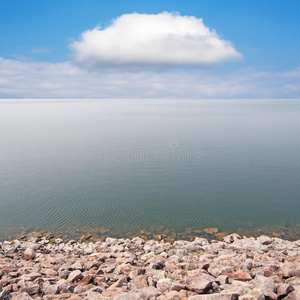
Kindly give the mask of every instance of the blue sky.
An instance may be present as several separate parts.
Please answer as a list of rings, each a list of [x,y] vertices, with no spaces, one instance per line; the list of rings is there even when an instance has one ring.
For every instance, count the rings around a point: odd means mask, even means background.
[[[77,97],[81,98],[124,97],[174,97],[209,98],[213,97],[224,98],[268,97],[299,98],[300,92],[300,0],[267,0],[261,1],[251,0],[237,0],[219,1],[215,0],[165,1],[130,1],[63,0],[26,1],[22,0],[0,0],[0,59],[0,98],[22,98],[35,97],[47,98],[46,93],[55,98]],[[232,59],[222,58],[222,62],[204,65],[200,62],[176,65],[171,68],[150,69],[141,65],[137,70],[131,70],[123,65],[114,71],[101,67],[91,70],[74,63],[74,50],[71,45],[75,41],[80,41],[82,33],[93,29],[100,24],[102,29],[112,24],[112,20],[126,14],[134,13],[152,15],[157,15],[163,12],[177,12],[182,16],[193,16],[198,19],[202,18],[205,26],[211,30],[215,29],[220,39],[230,42],[235,51],[242,55],[243,59]],[[61,70],[66,89],[73,89],[68,80],[74,82],[75,78],[80,81],[80,76],[89,78],[77,93],[65,92],[62,86],[58,86],[50,73],[56,68],[55,74]],[[143,81],[145,85],[139,89],[123,82],[121,87],[110,78],[124,78],[125,72],[130,77],[138,78],[137,83]],[[176,80],[188,82],[194,85],[187,89],[189,94],[184,89],[167,93],[173,85],[170,80],[176,84]],[[208,87],[213,85],[214,80],[219,87],[218,81],[227,83],[219,92],[209,92]],[[32,90],[24,89],[26,73],[31,78]],[[194,89],[198,82],[205,85],[200,90]],[[153,93],[141,93],[144,88],[153,89]],[[83,93],[85,88],[91,87],[95,92]],[[15,76],[7,77],[5,74],[14,72]],[[44,72],[39,75],[37,70],[42,68]],[[56,93],[51,92],[51,87],[57,89]],[[226,86],[232,84],[227,89],[231,91],[226,94]],[[257,83],[257,93],[252,92]],[[113,89],[119,89],[120,93],[115,93]],[[44,78],[44,85],[39,78]],[[150,77],[152,82],[145,82]],[[284,92],[280,93],[280,86]],[[46,81],[51,83],[48,87]],[[99,89],[102,82],[104,86]],[[76,48],[75,52],[81,52]]]

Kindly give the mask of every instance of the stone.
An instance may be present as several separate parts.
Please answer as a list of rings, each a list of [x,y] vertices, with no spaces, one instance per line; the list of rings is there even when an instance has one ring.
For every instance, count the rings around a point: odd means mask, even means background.
[[[212,286],[212,282],[205,279],[203,279],[200,277],[187,277],[186,280],[186,286],[187,290],[194,292],[198,294],[207,293]]]
[[[218,294],[220,293],[216,294],[204,295],[197,295],[189,297],[188,300],[237,300],[239,299],[239,295],[238,294],[230,293]]]
[[[27,260],[33,259],[35,256],[35,251],[33,249],[29,248],[27,248],[24,252],[24,259]]]
[[[31,279],[29,280],[33,281],[37,278],[41,277],[42,275],[40,273],[36,272],[32,272],[26,275]]]
[[[47,295],[43,296],[43,300],[58,300],[71,298],[72,300],[75,299],[70,297],[75,296],[71,293],[59,293],[61,294],[53,295]],[[76,299],[78,299],[77,297]]]
[[[299,300],[300,298],[300,286],[295,286],[294,289],[295,290],[291,292],[283,299],[288,300]]]
[[[106,290],[101,294],[105,297],[112,298],[115,300],[116,299],[123,299],[121,298],[120,297],[120,296],[130,294],[128,293],[125,294],[125,292],[113,290]],[[131,299],[129,298],[123,298],[126,299]]]
[[[257,240],[263,245],[268,245],[272,243],[272,239],[270,237],[263,235],[257,238]]]
[[[85,297],[86,300],[107,300],[107,298],[97,292],[88,291]]]
[[[166,294],[165,295],[166,299],[169,300],[187,300],[187,297],[186,296],[182,294],[177,291],[171,291]]]
[[[182,284],[178,282],[172,282],[171,289],[172,290],[178,291],[178,292],[185,289],[185,285]]]
[[[44,292],[46,294],[44,295],[54,294],[58,294],[59,292],[59,286],[56,284],[52,285],[50,285],[46,288]]]
[[[58,272],[53,269],[46,269],[43,273],[48,277],[50,277],[57,276]]]
[[[127,281],[126,277],[123,277],[119,279],[109,287],[109,289],[113,289],[118,287],[122,287],[123,285],[127,283]]]
[[[159,294],[158,290],[154,287],[148,287],[146,288],[140,289],[129,291],[129,292],[119,296],[119,297],[114,298],[114,300],[153,300],[158,298]],[[102,293],[103,294],[106,292]]]
[[[294,287],[292,285],[288,284],[278,284],[277,287],[277,292],[276,292],[278,296],[278,297],[282,298],[289,294],[290,292],[294,291]]]
[[[252,278],[249,273],[243,272],[238,272],[234,273],[230,273],[224,274],[230,279],[244,281],[248,281],[252,280]]]
[[[153,262],[152,268],[158,270],[160,270],[164,268],[165,266],[165,264],[163,262],[159,261],[154,263]]]
[[[229,283],[229,279],[227,275],[220,275],[216,278],[216,282],[220,283],[218,284],[221,285]]]
[[[246,294],[239,297],[238,299],[241,300],[265,300],[265,297],[261,291],[257,289],[253,289],[253,290]]]
[[[38,284],[34,284],[30,286],[28,286],[26,287],[21,289],[20,291],[22,292],[26,292],[30,295],[34,295],[39,293],[40,289],[39,285]]]
[[[140,275],[138,276],[134,278],[133,278],[131,282],[137,286],[139,288],[143,288],[148,287],[148,283],[147,276],[145,275]]]
[[[296,276],[292,277],[291,277],[285,280],[285,283],[290,284],[294,286],[300,285],[300,277]]]
[[[67,270],[63,270],[58,272],[60,273],[58,274],[60,278],[65,279],[67,279],[69,276],[71,272]]]
[[[156,286],[159,292],[163,293],[163,294],[170,291],[171,289],[172,284],[172,280],[169,278],[162,278],[164,279],[159,279]]]
[[[81,263],[77,262],[76,262],[74,264],[70,266],[70,270],[81,270],[82,272],[83,268],[82,266]]]
[[[87,285],[91,282],[93,281],[94,277],[93,275],[87,275],[83,277],[83,279],[78,282],[78,285],[83,286]]]
[[[296,271],[292,268],[288,266],[284,266],[282,269],[282,275],[284,278],[288,278],[293,277],[296,275],[295,272]]]
[[[28,300],[32,299],[28,293],[26,292],[23,292],[19,293],[14,293],[10,294],[11,298],[9,299],[13,300]],[[1,299],[5,300],[5,299],[2,295],[2,299],[0,294],[0,299],[3,300]],[[6,298],[8,299],[10,298]]]
[[[73,282],[81,280],[83,276],[80,270],[74,270],[76,271],[72,271],[68,277],[67,281],[69,282]]]

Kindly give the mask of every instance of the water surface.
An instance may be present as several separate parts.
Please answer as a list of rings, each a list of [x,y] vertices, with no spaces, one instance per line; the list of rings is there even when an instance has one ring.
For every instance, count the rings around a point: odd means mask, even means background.
[[[78,229],[100,231],[110,235],[121,236],[133,234],[141,230],[173,233],[194,230],[200,231],[209,227],[216,227],[221,231],[255,230],[259,228],[278,226],[297,226],[300,222],[300,100],[0,100],[0,238],[32,230],[47,230],[53,233],[65,233],[72,237]]]

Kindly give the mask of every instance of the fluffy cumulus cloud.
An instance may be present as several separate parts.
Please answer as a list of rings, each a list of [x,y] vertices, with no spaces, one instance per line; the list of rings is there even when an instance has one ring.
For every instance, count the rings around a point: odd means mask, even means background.
[[[72,43],[70,47],[74,52],[74,60],[77,64],[91,69],[124,67],[135,68],[142,66],[155,67],[188,65],[205,66],[209,66],[232,60],[238,60],[243,57],[233,46],[229,41],[224,40],[214,31],[204,25],[203,20],[192,16],[183,16],[166,12],[157,15],[143,14],[125,14],[114,20],[110,26],[104,29],[97,27],[83,33],[80,40]]]
[[[285,98],[300,98],[300,68],[284,72],[273,73],[269,72],[258,72],[246,70],[224,75],[213,75],[209,71],[201,70],[186,71],[184,70],[156,72],[152,70],[136,72],[112,71],[99,72],[84,70],[68,62],[62,63],[48,63],[21,61],[0,58],[0,98],[185,98]]]

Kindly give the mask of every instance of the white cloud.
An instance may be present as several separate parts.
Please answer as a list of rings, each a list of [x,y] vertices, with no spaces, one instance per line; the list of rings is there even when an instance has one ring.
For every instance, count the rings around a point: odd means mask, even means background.
[[[167,70],[163,72],[146,71],[138,72],[99,72],[83,70],[68,62],[62,63],[20,62],[16,60],[4,59],[0,57],[0,98],[185,98],[286,98],[300,98],[300,68],[284,72],[273,73],[269,72],[256,72],[252,70],[246,70],[225,75],[214,75],[207,71],[200,70],[186,71],[175,71]]]
[[[82,34],[81,40],[72,43],[70,47],[74,52],[74,61],[84,67],[97,69],[105,67],[112,68],[118,67],[135,68],[141,66],[153,67],[190,65],[203,66],[209,66],[232,60],[240,60],[242,56],[232,45],[229,41],[222,40],[215,31],[210,29],[203,24],[203,20],[192,16],[183,16],[165,12],[156,15],[142,14],[135,13],[123,15],[113,21],[111,25],[104,29],[97,27]]]

